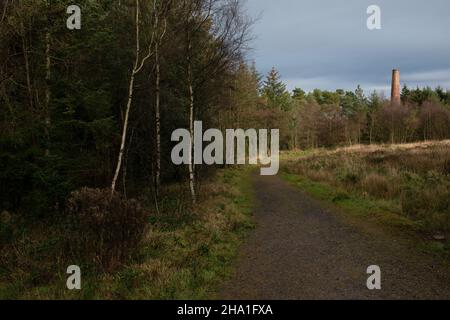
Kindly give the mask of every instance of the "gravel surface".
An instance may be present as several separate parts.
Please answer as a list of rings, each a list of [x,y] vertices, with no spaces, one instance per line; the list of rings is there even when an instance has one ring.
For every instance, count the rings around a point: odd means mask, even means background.
[[[352,223],[341,214],[332,212],[323,205],[277,177],[268,177],[254,176],[254,186],[258,203],[255,213],[257,227],[252,233],[243,248],[236,267],[236,274],[222,289],[221,298],[228,300],[250,299],[255,300],[265,299],[269,300],[366,299],[450,299],[450,271],[443,265],[441,260],[419,252],[416,248],[411,247],[411,241],[397,239],[376,227],[365,228],[359,224]],[[379,265],[382,271],[382,290],[371,291],[367,289],[367,268],[372,265]]]

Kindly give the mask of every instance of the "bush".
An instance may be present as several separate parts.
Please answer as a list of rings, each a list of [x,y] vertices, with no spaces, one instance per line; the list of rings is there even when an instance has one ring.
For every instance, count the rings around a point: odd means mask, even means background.
[[[423,221],[428,228],[445,232],[450,231],[450,186],[442,185],[430,185],[419,188],[411,186],[407,188],[403,193],[401,199],[402,210],[404,214],[414,219]]]
[[[346,169],[342,172],[339,172],[338,174],[338,178],[344,185],[349,186],[353,186],[357,184],[360,180],[360,176],[359,173],[356,172],[351,169]]]
[[[148,224],[148,215],[136,200],[127,200],[117,193],[112,194],[109,189],[94,189],[85,188],[72,193],[67,206],[67,213],[69,249],[76,258],[106,270],[110,270],[128,261],[137,250],[145,234]]]
[[[361,185],[364,191],[373,196],[379,198],[384,198],[388,197],[389,193],[389,183],[387,179],[383,176],[375,173],[372,173],[368,175],[362,180]]]

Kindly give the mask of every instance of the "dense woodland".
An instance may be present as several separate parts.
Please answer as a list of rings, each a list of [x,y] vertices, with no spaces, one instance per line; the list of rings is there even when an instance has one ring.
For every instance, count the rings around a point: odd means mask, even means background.
[[[250,45],[252,20],[239,0],[105,0],[99,1],[81,0],[76,3],[82,8],[82,30],[68,30],[66,26],[67,8],[71,1],[61,0],[4,0],[0,10],[0,210],[35,218],[49,217],[65,212],[70,193],[85,187],[107,189],[125,199],[146,195],[155,200],[156,209],[163,186],[184,182],[194,203],[197,197],[198,182],[211,171],[201,166],[174,166],[170,161],[171,133],[179,128],[193,129],[193,122],[201,119],[208,128],[280,128],[282,149],[330,147],[363,143],[397,143],[450,138],[450,92],[442,89],[402,89],[402,105],[392,106],[389,101],[375,92],[367,96],[359,86],[355,91],[337,90],[333,92],[317,90],[307,93],[299,88],[289,93],[274,68],[266,77],[259,74],[254,64],[248,63],[246,54]]]
[[[161,185],[190,180],[194,195],[196,177],[201,175],[201,168],[174,167],[170,162],[171,134],[176,128],[191,128],[194,120],[202,120],[208,127],[225,127],[235,121],[229,108],[236,105],[240,98],[236,96],[236,86],[242,69],[245,69],[244,56],[250,36],[251,21],[243,11],[239,0],[116,1],[112,0],[93,1],[83,0],[77,3],[82,9],[82,30],[67,30],[66,25],[66,9],[72,1],[34,1],[3,1],[1,10],[0,87],[1,209],[33,216],[48,215],[62,210],[70,192],[86,186],[93,188],[111,188],[130,197],[137,197],[144,191],[158,195]]]

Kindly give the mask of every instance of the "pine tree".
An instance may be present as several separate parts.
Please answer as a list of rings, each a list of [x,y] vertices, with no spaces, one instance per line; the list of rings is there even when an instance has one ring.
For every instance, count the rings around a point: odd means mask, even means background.
[[[263,84],[262,95],[266,99],[267,103],[267,107],[270,109],[288,110],[290,106],[290,96],[286,89],[286,85],[280,80],[280,76],[278,72],[275,68],[272,68]]]
[[[300,88],[295,88],[293,91],[293,96],[292,94],[293,99],[300,100],[298,101],[303,101],[306,97],[306,92]]]
[[[401,93],[401,100],[403,104],[404,104],[409,101],[411,92],[407,86],[408,85],[404,85],[404,86]]]

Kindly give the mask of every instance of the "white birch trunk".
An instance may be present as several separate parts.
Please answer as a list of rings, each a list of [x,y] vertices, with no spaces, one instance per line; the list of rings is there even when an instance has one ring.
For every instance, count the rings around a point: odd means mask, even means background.
[[[112,194],[116,191],[116,187],[117,183],[122,167],[123,159],[125,152],[130,112],[133,100],[134,86],[135,78],[137,74],[141,71],[144,66],[146,61],[151,57],[152,53],[151,51],[152,47],[154,34],[154,29],[152,32],[152,37],[148,49],[148,53],[141,61],[140,56],[140,1],[136,0],[136,56],[135,61],[131,75],[129,85],[127,106],[125,111],[125,115],[122,133],[121,144],[119,153],[118,158],[117,165],[114,176],[112,181],[111,190]]]
[[[193,151],[194,145],[193,147],[194,139],[194,93],[192,81],[192,70],[190,58],[188,58],[188,78],[189,100],[189,129],[191,140],[190,138],[189,160],[190,158],[189,171],[189,181],[191,196],[193,204],[196,204],[197,199],[196,196],[196,185],[195,172]]]
[[[160,137],[161,131],[161,125],[160,102],[160,79],[161,77],[160,72],[159,49],[159,43],[157,42],[155,46],[155,53],[156,75],[156,92],[155,111],[156,133],[156,166],[155,189],[157,198],[159,198],[161,181],[161,135]]]

